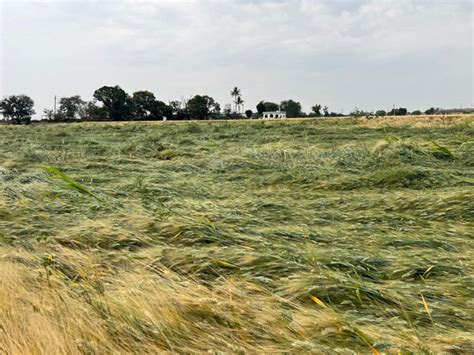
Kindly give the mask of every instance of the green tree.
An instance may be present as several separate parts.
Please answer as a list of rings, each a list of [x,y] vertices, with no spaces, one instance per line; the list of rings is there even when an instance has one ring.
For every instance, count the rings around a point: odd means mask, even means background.
[[[131,100],[133,107],[134,118],[143,120],[146,119],[151,119],[152,111],[154,111],[154,108],[156,100],[155,96],[152,92],[148,91],[138,91],[133,93]]]
[[[419,110],[416,110],[411,113],[413,115],[420,115],[423,113]]]
[[[241,109],[243,105],[244,101],[241,96],[238,96],[235,101],[235,103],[237,107],[237,110],[240,114],[241,110]]]
[[[246,110],[245,113],[246,117],[250,119],[251,118],[253,114],[252,110]]]
[[[315,117],[321,117],[321,110],[322,106],[318,104],[315,105],[311,107],[312,111],[313,112]]]
[[[86,112],[86,102],[82,100],[79,95],[68,97],[64,97],[60,98],[59,102],[59,106],[58,113],[52,118],[56,120],[67,121],[76,119],[80,119],[84,117]]]
[[[44,109],[43,112],[43,119],[45,119],[51,121],[55,119],[54,111],[51,109]]]
[[[133,110],[133,114],[134,118],[141,120],[158,120],[164,117],[172,117],[173,113],[173,108],[172,108],[163,102],[156,99],[154,94],[149,91],[138,91],[133,94],[131,100]]]
[[[196,95],[188,101],[187,105],[187,109],[191,117],[192,118],[201,119],[205,119],[210,117],[219,115],[220,111],[220,106],[212,97],[205,95]]]
[[[265,102],[265,111],[275,111],[279,110],[279,105],[275,103],[271,102]]]
[[[164,117],[169,118],[173,117],[173,112],[171,107],[162,101],[158,100],[156,100],[153,104],[151,108],[150,120],[151,119],[163,119]]]
[[[367,114],[362,110],[361,110],[357,107],[355,107],[353,111],[350,113],[350,117],[351,116],[355,118],[358,118],[363,116]]]
[[[187,103],[185,100],[184,102],[177,100],[173,101],[171,101],[169,105],[169,109],[171,110],[171,114],[174,118],[175,119],[180,120],[189,119],[189,113],[187,109]]]
[[[258,103],[256,107],[258,113],[261,114],[264,112],[272,111],[276,111],[279,110],[279,105],[275,103],[271,102],[260,101],[259,104]]]
[[[329,116],[329,113],[328,106],[324,106],[323,109],[324,116],[327,117]]]
[[[177,114],[184,109],[183,106],[182,102],[177,100],[176,100],[169,102],[169,105],[172,111],[173,115],[175,115]]]
[[[432,107],[424,112],[426,113],[424,114],[431,115],[432,115],[436,113],[439,109],[434,109],[436,108]]]
[[[407,115],[408,112],[406,108],[395,108],[388,112],[387,111],[387,115],[390,116],[402,116]]]
[[[132,112],[132,105],[131,100],[126,92],[117,85],[113,87],[109,86],[104,86],[94,92],[94,98],[101,102],[103,105],[107,114],[107,119],[118,120],[123,120],[127,119]]]
[[[290,99],[291,100],[286,100],[281,102],[281,110],[286,112],[287,117],[291,118],[294,117],[299,117],[302,115],[302,111],[301,104]]]
[[[17,124],[23,123],[28,124],[31,122],[31,117],[35,114],[34,107],[34,101],[29,97],[25,95],[13,95],[8,97],[4,97],[0,102],[0,111],[5,119],[8,121],[11,121]]]
[[[235,104],[236,113],[240,108],[240,107],[237,101],[238,101],[238,98],[241,98],[241,91],[238,87],[234,87],[231,91],[230,94],[233,99],[233,100]]]
[[[226,104],[223,111],[223,114],[225,118],[230,118],[231,116],[232,111],[231,108],[231,104]]]
[[[85,106],[85,114],[83,119],[90,120],[106,120],[108,117],[108,112],[106,108],[102,106],[98,106],[97,104],[97,100],[94,99],[94,100],[87,102]]]

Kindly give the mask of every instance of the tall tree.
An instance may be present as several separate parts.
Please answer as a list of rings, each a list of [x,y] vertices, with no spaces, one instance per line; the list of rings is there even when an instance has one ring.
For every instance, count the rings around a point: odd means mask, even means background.
[[[182,102],[178,100],[173,100],[175,101],[170,101],[169,105],[172,111],[173,115],[175,115],[179,113],[179,112],[183,110],[183,106]]]
[[[97,101],[98,100],[94,99],[93,100],[86,103],[85,111],[85,115],[84,119],[91,120],[106,120],[108,117],[108,113],[107,109],[103,106],[101,107],[97,105]]]
[[[235,105],[236,111],[238,111],[238,106],[239,108],[237,101],[238,97],[242,96],[241,95],[241,91],[238,87],[234,87],[231,91],[231,93],[230,94],[234,101]]]
[[[432,107],[428,109],[425,112],[425,114],[429,115],[433,115],[434,114],[438,111],[440,110],[437,108]]]
[[[187,103],[186,101],[182,102],[183,101],[174,100],[176,101],[171,101],[169,107],[174,118],[178,120],[190,119],[189,118],[189,114],[187,110]]]
[[[311,107],[313,108],[311,108],[313,112],[315,117],[320,117],[321,115],[321,110],[322,106],[318,104],[315,105]]]
[[[133,93],[131,100],[133,107],[134,118],[143,120],[144,119],[150,119],[150,117],[154,108],[156,100],[155,96],[152,92],[148,91],[138,91]]]
[[[94,92],[94,98],[103,103],[108,118],[114,120],[124,120],[128,118],[131,113],[132,109],[131,101],[129,97],[126,92],[117,85],[113,87],[109,86],[104,86]]]
[[[65,121],[84,118],[86,110],[86,102],[82,100],[79,95],[69,97],[64,97],[60,98],[59,103],[59,109],[57,115],[53,119],[65,120]]]
[[[407,115],[408,112],[406,108],[402,108],[403,107],[399,108],[395,108],[388,112],[387,111],[387,116],[402,116]]]
[[[279,110],[279,105],[275,103],[271,102],[261,101],[257,104],[256,108],[258,113],[261,114],[264,112],[271,111],[275,111]]]
[[[196,95],[188,101],[187,106],[188,111],[192,119],[193,118],[200,119],[204,119],[208,118],[212,116],[217,116],[220,112],[220,106],[212,97],[205,95]]]
[[[277,103],[269,102],[265,102],[265,107],[266,111],[277,111],[281,108],[280,107]]]
[[[260,116],[265,110],[265,105],[264,101],[260,101],[256,106],[257,111]]]
[[[242,110],[240,109],[242,109],[244,101],[241,96],[238,96],[236,99],[235,103],[236,103],[238,110],[239,114]]]
[[[6,97],[0,100],[0,111],[5,119],[13,122],[17,124],[23,123],[28,124],[31,122],[31,118],[35,113],[34,108],[34,101],[29,97],[25,95],[11,95],[13,96]]]
[[[56,117],[53,110],[51,109],[44,109],[42,118],[50,121],[55,120]]]
[[[281,106],[280,106],[282,111],[286,111],[287,117],[300,117],[302,114],[302,109],[301,104],[290,99],[281,102]]]
[[[141,119],[156,120],[161,119],[164,117],[171,117],[173,113],[172,108],[163,102],[156,99],[154,94],[149,91],[138,91],[134,93],[131,99],[133,110],[133,114],[136,119]]]
[[[329,116],[329,111],[328,106],[324,106],[323,108],[323,112],[325,117]]]
[[[164,117],[169,118],[173,117],[173,112],[171,107],[162,101],[158,100],[155,100],[151,108],[150,115],[150,119],[163,119]]]

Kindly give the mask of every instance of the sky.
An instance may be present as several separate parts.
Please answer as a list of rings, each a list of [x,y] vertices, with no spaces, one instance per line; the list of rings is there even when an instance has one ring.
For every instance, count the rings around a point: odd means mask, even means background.
[[[291,99],[301,102],[304,111],[309,112],[314,104],[328,105],[330,110],[347,113],[357,107],[363,110],[390,109],[394,106],[425,110],[431,106],[444,108],[474,106],[473,69],[473,2],[461,0],[439,1],[411,0],[269,0],[121,1],[117,0],[87,1],[42,1],[0,0],[0,96],[26,94],[34,99],[38,119],[44,108],[52,108],[54,97],[78,95],[91,101],[94,90],[104,85],[119,85],[130,94],[139,90],[150,90],[162,101],[189,98],[196,94],[206,94],[215,98],[223,106],[231,102],[230,91],[235,85],[241,89],[246,109],[253,109],[260,100],[278,102]]]

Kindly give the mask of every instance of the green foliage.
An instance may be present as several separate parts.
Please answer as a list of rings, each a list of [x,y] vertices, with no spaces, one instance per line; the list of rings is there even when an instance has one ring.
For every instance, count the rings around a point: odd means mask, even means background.
[[[154,112],[156,100],[155,96],[152,92],[146,91],[138,91],[133,93],[132,98],[133,107],[134,113],[134,117],[137,119],[147,119],[151,117],[149,116],[154,116]]]
[[[312,111],[313,112],[315,117],[319,117],[323,114],[321,114],[321,110],[322,106],[318,104],[315,105],[311,107]]]
[[[206,95],[200,96],[202,95],[196,95],[187,102],[187,109],[191,117],[197,119],[205,119],[214,116],[218,115],[220,112],[220,106],[213,98]]]
[[[82,100],[79,95],[68,97],[64,97],[60,98],[59,103],[59,108],[56,117],[53,117],[54,120],[65,121],[69,121],[77,119],[81,119],[85,117],[86,113],[86,102]]]
[[[436,158],[450,160],[454,159],[454,156],[451,151],[447,148],[435,142],[431,142],[432,146],[431,148],[431,152]]]
[[[96,90],[93,95],[95,99],[102,103],[108,119],[115,120],[122,120],[129,119],[132,112],[132,105],[131,100],[125,91],[118,86],[111,87],[109,86],[104,86]]]
[[[276,111],[279,110],[279,105],[275,103],[271,102],[260,101],[258,105],[256,106],[257,110],[258,113],[261,114],[264,112],[272,111]]]
[[[329,116],[329,110],[327,106],[324,106],[323,108],[324,116],[327,117]]]
[[[44,165],[39,167],[52,174],[53,177],[61,180],[64,181],[67,187],[80,193],[91,196],[98,200],[101,200],[98,196],[93,193],[87,188],[83,185],[73,179],[58,169],[53,167]]]
[[[8,97],[4,97],[0,102],[0,112],[6,120],[11,121],[16,124],[20,124],[24,123],[27,124],[31,122],[31,116],[36,113],[33,108],[34,106],[34,101],[29,97],[25,95],[13,95]]]
[[[393,108],[391,111],[387,112],[387,115],[390,116],[404,116],[408,114],[408,112],[406,108]]]
[[[97,105],[97,100],[95,99],[86,104],[85,112],[85,116],[84,119],[87,120],[107,120],[108,118],[108,111],[106,107]]]
[[[152,92],[146,91],[138,91],[132,94],[131,102],[133,109],[132,115],[134,119],[143,120],[158,120],[164,117],[171,118],[173,113],[173,109],[167,105],[163,101],[156,100],[155,96]]]
[[[350,116],[355,117],[353,118],[358,118],[362,117],[366,115],[366,112],[362,111],[364,110],[361,110],[357,107],[356,106],[350,114]]]
[[[230,94],[233,99],[236,108],[236,112],[241,112],[242,104],[243,106],[244,101],[242,98],[241,90],[237,87],[234,87],[231,92]]]
[[[189,113],[186,106],[186,103],[184,102],[179,101],[175,100],[176,101],[171,101],[169,107],[173,116],[174,119],[178,120],[189,119]]]
[[[287,116],[287,117],[292,118],[300,117],[302,115],[302,111],[301,104],[290,99],[291,100],[288,100],[282,101],[280,106],[281,110],[286,112]]]
[[[432,107],[428,109],[425,112],[425,114],[430,115],[436,114],[439,110],[439,108],[436,108]]]

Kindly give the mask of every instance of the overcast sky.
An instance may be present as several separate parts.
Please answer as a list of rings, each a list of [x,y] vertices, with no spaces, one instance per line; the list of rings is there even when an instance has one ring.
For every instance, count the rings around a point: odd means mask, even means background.
[[[460,0],[443,1],[375,0],[346,1],[288,0],[104,1],[18,1],[0,0],[1,40],[1,59],[0,96],[25,93],[35,100],[37,113],[52,107],[54,95],[67,96],[78,94],[89,101],[95,89],[105,85],[119,85],[128,92],[144,89],[152,91],[163,101],[190,97],[196,94],[207,94],[216,98],[222,107],[231,101],[229,93],[233,86],[241,88],[246,108],[254,109],[259,100],[279,101],[290,98],[300,101],[307,112],[314,103],[328,105],[330,110],[347,112],[356,106],[364,110],[390,109],[393,105],[416,109],[473,105],[473,2]]]

